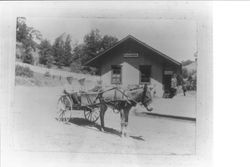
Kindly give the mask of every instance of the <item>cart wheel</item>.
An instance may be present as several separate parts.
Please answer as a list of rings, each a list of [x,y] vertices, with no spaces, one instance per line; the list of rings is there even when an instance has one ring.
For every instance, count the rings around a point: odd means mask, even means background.
[[[71,118],[72,102],[70,98],[68,96],[64,95],[65,96],[61,96],[58,101],[57,106],[57,119],[58,121],[67,122],[71,119]]]
[[[93,108],[85,109],[84,112],[85,119],[89,120],[87,121],[93,122],[93,123],[97,121],[100,115],[100,108],[98,107]]]

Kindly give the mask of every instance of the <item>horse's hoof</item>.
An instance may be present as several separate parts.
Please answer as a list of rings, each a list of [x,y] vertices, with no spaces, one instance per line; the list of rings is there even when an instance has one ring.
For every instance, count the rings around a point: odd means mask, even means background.
[[[127,138],[127,134],[123,133],[125,134],[121,134],[121,138]]]

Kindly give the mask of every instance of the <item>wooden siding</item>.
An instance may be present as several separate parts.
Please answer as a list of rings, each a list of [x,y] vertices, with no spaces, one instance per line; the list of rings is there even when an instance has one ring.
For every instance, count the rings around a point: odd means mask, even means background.
[[[111,65],[121,65],[122,67],[122,86],[126,87],[127,85],[140,84],[140,73],[139,66],[142,65],[150,65],[151,67],[151,85],[156,87],[156,93],[158,96],[162,96],[163,92],[163,86],[162,82],[163,72],[165,68],[175,71],[177,70],[170,64],[162,59],[153,52],[145,49],[144,48],[133,41],[127,41],[119,47],[118,47],[108,54],[99,60],[100,62],[98,65],[100,69],[102,82],[106,85],[110,85],[111,83]],[[132,52],[137,53],[140,55],[137,57],[124,57],[124,53],[129,53],[127,52],[134,53]]]

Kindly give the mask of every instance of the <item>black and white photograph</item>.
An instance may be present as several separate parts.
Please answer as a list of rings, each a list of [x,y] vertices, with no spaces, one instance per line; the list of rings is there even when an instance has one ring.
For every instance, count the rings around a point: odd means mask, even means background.
[[[211,85],[207,81],[207,77],[211,76],[212,37],[211,7],[209,3],[189,2],[118,2],[89,2],[58,2],[20,3],[21,7],[14,5],[17,10],[11,17],[12,33],[12,54],[13,73],[11,107],[8,114],[9,132],[9,146],[13,152],[26,152],[33,156],[32,165],[38,157],[35,152],[44,154],[44,161],[38,165],[46,166],[46,160],[49,166],[59,166],[60,160],[75,164],[74,159],[81,159],[78,165],[91,165],[100,164],[103,159],[105,167],[111,165],[126,166],[130,163],[134,166],[143,166],[155,157],[163,159],[157,162],[158,166],[164,166],[164,156],[171,158],[170,162],[179,166],[196,165],[191,163],[185,163],[199,154],[208,146],[211,140],[211,123],[211,108],[207,107],[211,99],[206,97]],[[64,154],[63,158],[52,159],[48,156],[53,153]],[[173,160],[174,157],[187,159],[181,163],[177,160]],[[118,159],[108,157],[120,156]]]

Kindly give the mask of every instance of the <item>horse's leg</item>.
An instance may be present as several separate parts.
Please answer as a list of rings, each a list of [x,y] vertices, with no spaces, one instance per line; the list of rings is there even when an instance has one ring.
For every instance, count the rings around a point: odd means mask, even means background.
[[[125,136],[124,132],[125,120],[125,116],[124,109],[121,109],[120,111],[121,125],[121,137],[124,137]]]
[[[132,107],[130,106],[124,109],[124,118],[125,116],[124,121],[125,121],[124,124],[124,129],[125,133],[124,134],[126,138],[127,134],[127,129],[129,116],[129,112]]]
[[[101,126],[100,130],[103,131],[104,131],[104,125],[105,127],[104,122],[104,116],[107,109],[107,106],[105,104],[101,104],[100,109],[100,116]]]

